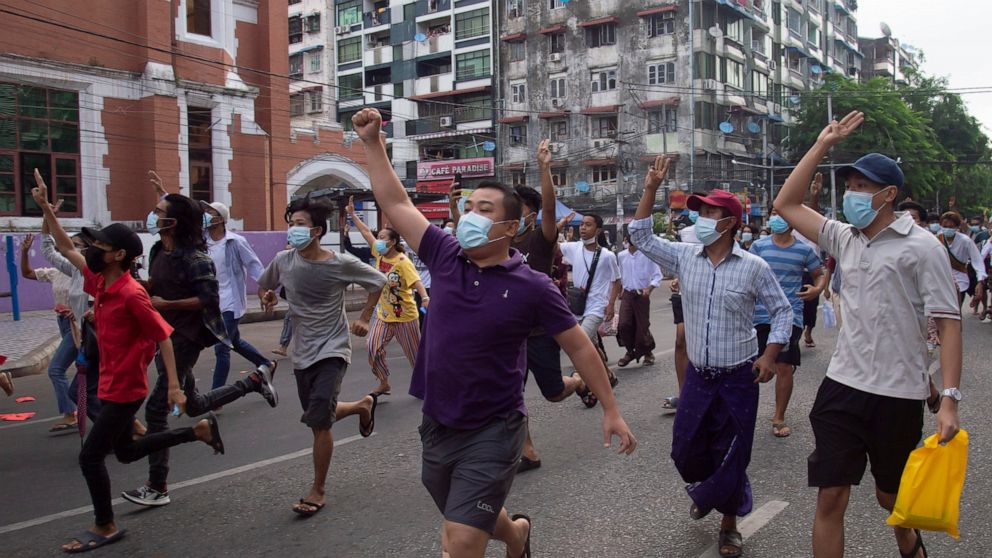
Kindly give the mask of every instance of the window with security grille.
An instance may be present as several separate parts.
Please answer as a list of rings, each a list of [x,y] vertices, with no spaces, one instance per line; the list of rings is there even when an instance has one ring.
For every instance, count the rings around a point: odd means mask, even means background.
[[[648,37],[655,37],[663,35],[669,35],[674,34],[675,28],[674,12],[670,11],[657,14],[654,14],[647,18],[648,32]]]
[[[490,76],[491,72],[490,59],[490,51],[486,49],[457,55],[456,58],[456,80],[461,81],[475,79]]]
[[[341,64],[352,62],[361,59],[362,53],[361,37],[352,37],[354,38],[343,39],[338,41],[338,63]]]
[[[648,67],[648,83],[651,85],[670,84],[675,82],[675,64],[671,62],[664,63],[650,64]]]

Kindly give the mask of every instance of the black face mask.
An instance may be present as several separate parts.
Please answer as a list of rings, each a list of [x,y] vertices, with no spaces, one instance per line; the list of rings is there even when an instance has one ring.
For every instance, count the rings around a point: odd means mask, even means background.
[[[101,273],[106,268],[107,263],[104,259],[104,255],[109,252],[93,246],[89,246],[85,251],[84,255],[88,269],[94,273]]]

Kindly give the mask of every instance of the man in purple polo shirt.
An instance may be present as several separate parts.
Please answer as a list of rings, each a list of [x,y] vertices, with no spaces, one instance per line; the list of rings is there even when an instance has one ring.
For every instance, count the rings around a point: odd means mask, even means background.
[[[633,453],[637,442],[621,416],[597,351],[578,325],[550,277],[532,270],[510,246],[520,224],[522,202],[513,190],[496,182],[481,183],[468,199],[454,237],[431,225],[411,202],[390,163],[381,134],[381,116],[376,109],[364,109],[353,116],[354,129],[366,145],[372,189],[379,207],[432,272],[432,299],[411,384],[411,394],[422,399],[424,416],[420,431],[423,445],[422,480],[444,517],[442,543],[445,554],[454,558],[483,556],[490,537],[505,542],[508,557],[530,556],[531,521],[522,513],[511,518],[502,506],[511,487],[526,434],[526,414],[522,390],[526,365],[526,340],[533,329],[542,326],[571,358],[583,380],[603,404],[604,446],[609,447],[613,435],[620,437],[620,453]]]

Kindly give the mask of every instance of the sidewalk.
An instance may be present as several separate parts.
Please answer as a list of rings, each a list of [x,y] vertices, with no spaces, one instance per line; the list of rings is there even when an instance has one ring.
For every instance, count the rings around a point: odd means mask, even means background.
[[[60,337],[55,313],[46,311],[23,313],[20,321],[14,322],[10,314],[0,314],[0,353],[9,359],[0,369],[11,372],[14,377],[45,373],[49,362],[60,341]],[[274,320],[282,320],[288,308],[285,301],[281,300],[273,312],[267,313],[261,310],[258,297],[254,295],[249,295],[246,315],[242,318],[241,323],[251,323]],[[368,297],[363,289],[349,288],[345,301],[346,311],[350,312],[362,309]]]

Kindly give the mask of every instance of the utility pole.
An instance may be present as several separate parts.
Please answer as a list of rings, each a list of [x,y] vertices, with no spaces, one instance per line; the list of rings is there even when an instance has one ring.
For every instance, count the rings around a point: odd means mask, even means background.
[[[767,138],[768,117],[762,119],[762,135],[763,163],[767,166],[770,158],[768,152],[768,136]],[[774,187],[772,184],[772,175],[766,171],[766,176],[769,187],[770,197],[768,201],[769,203],[769,212],[774,199]]]
[[[836,176],[835,168],[832,164],[830,168],[831,178],[831,219],[837,219],[837,199]],[[832,96],[828,90],[827,97],[828,124],[833,121]],[[832,156],[832,147],[831,150],[831,163],[833,163]]]
[[[689,97],[690,141],[689,166],[689,179],[688,188],[691,193],[694,189],[694,167],[695,145],[695,97],[694,54],[694,8],[695,0],[689,0],[688,5],[688,40],[689,60],[688,69],[690,81]]]

